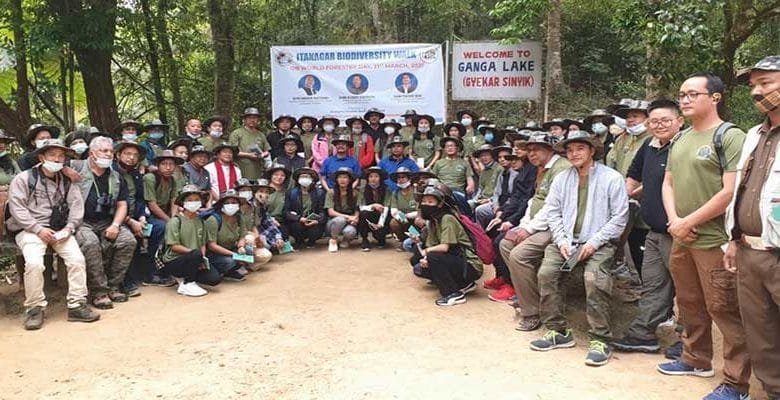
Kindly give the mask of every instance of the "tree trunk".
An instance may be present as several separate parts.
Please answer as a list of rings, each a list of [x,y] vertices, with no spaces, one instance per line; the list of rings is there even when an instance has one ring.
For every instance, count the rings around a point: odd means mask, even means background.
[[[165,67],[172,96],[172,104],[176,113],[178,132],[183,132],[186,118],[182,103],[179,73],[179,68],[175,62],[169,36],[167,29],[167,13],[170,7],[169,0],[160,0],[158,4],[157,27],[157,32],[162,51],[163,63]]]
[[[70,115],[68,111],[68,100],[67,75],[67,68],[65,54],[60,54],[60,67],[59,86],[63,119],[64,123],[63,130],[67,132],[71,130],[73,124],[70,119]]]
[[[26,36],[23,26],[23,17],[22,0],[11,0],[11,16],[12,28],[14,36],[14,48],[16,67],[16,79],[17,83],[16,92],[16,111],[18,115],[19,123],[24,126],[29,126],[31,122],[31,117],[26,54],[27,56]]]
[[[144,32],[147,43],[149,65],[157,112],[161,121],[167,122],[167,115],[164,94],[161,80],[159,56],[157,43],[155,39],[153,19],[149,4],[149,0],[140,0],[142,11],[144,18]]]
[[[88,111],[91,125],[95,126],[99,129],[105,131],[113,131],[119,124],[119,120],[116,105],[116,100],[111,71],[112,50],[88,49],[73,49],[82,75],[86,96]]]
[[[214,107],[217,114],[228,117],[232,115],[235,86],[235,69],[234,24],[237,12],[237,0],[209,0],[210,21],[215,59],[214,76],[215,80]]]
[[[561,0],[549,0],[549,9],[547,21],[547,37],[546,41],[547,53],[547,63],[546,88],[549,98],[554,101],[561,93],[563,86],[563,80],[561,54]]]

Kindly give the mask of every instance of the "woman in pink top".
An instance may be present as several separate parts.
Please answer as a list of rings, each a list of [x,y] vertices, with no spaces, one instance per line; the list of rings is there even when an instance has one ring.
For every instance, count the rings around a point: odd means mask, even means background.
[[[319,172],[326,158],[330,157],[330,142],[333,134],[340,121],[339,119],[332,117],[323,117],[317,124],[321,131],[312,140],[312,155],[313,161],[311,168]]]

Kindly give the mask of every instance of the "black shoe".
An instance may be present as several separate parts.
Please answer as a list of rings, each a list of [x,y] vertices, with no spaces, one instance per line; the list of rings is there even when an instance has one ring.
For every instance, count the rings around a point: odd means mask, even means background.
[[[645,340],[636,338],[629,336],[623,337],[625,338],[614,340],[612,344],[617,351],[626,352],[657,353],[660,349],[660,347],[657,340]]]
[[[37,330],[41,328],[43,324],[44,320],[44,312],[43,307],[39,306],[35,306],[26,312],[24,323],[25,330]]]
[[[384,238],[377,240],[377,248],[383,249],[386,245],[386,239]]]
[[[682,356],[683,350],[683,346],[680,340],[671,345],[665,352],[665,358],[672,360],[679,360]]]
[[[245,275],[244,275],[234,269],[234,270],[227,271],[223,276],[224,279],[228,281],[238,282],[246,280]]]
[[[73,322],[92,322],[96,321],[100,319],[100,315],[89,307],[86,303],[81,303],[77,308],[73,308],[68,310],[68,315],[67,320]]]
[[[457,291],[450,294],[443,296],[435,301],[436,306],[451,306],[465,303],[466,301],[465,295],[461,291]]]
[[[153,275],[151,279],[147,281],[141,282],[145,286],[153,286],[168,287],[176,285],[177,283],[174,278],[166,277],[164,278],[157,275]]]
[[[362,242],[361,246],[361,250],[364,252],[367,252],[371,250],[371,248],[370,243],[368,239],[363,239]]]

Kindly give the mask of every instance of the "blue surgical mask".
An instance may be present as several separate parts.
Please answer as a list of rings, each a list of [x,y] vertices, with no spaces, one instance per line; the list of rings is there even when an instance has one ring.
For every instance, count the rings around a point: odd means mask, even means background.
[[[150,132],[149,135],[150,138],[156,140],[162,139],[164,135],[162,132]]]
[[[493,141],[494,139],[494,134],[491,132],[487,132],[484,136],[485,141],[489,143]]]
[[[591,128],[592,132],[596,135],[602,135],[606,133],[608,129],[608,127],[602,123],[601,122],[597,122],[593,124],[592,124]]]

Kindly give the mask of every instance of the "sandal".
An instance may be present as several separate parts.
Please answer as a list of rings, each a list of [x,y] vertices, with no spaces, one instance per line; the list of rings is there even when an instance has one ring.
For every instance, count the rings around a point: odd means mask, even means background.
[[[541,322],[539,316],[533,316],[531,317],[524,317],[519,321],[518,325],[515,329],[519,331],[533,331],[537,329],[541,326]]]
[[[120,303],[129,301],[128,300],[128,295],[124,293],[114,290],[115,291],[110,291],[108,295],[109,299],[113,302]]]
[[[99,295],[94,297],[92,301],[92,303],[95,308],[102,309],[112,309],[113,307],[113,303],[109,296],[105,294],[101,295]]]

